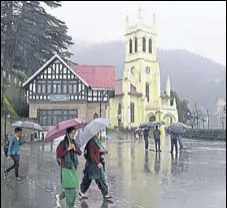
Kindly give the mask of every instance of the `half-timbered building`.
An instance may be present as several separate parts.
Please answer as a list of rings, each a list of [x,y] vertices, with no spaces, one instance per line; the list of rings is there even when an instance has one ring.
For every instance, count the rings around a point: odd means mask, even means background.
[[[75,118],[79,118],[89,120],[98,117],[106,117],[106,109],[110,97],[114,95],[114,80],[115,76],[114,67],[110,66],[98,66],[80,65],[64,60],[59,55],[55,55],[49,60],[26,81],[23,85],[27,92],[27,97],[29,105],[29,118],[37,118],[38,122],[39,123],[44,126],[52,126],[64,120]]]

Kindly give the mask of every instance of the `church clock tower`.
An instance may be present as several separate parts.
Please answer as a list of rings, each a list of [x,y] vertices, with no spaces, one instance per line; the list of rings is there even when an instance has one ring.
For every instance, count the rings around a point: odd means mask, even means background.
[[[130,24],[128,17],[126,17],[125,40],[125,61],[122,79],[116,80],[115,87],[115,97],[110,99],[109,105],[107,109],[107,116],[113,121],[111,125],[126,128],[138,128],[143,122],[163,120],[166,124],[166,126],[178,120],[178,116],[175,99],[173,102],[170,101],[171,97],[170,95],[171,89],[170,79],[167,80],[165,92],[163,93],[160,92],[160,77],[159,64],[156,55],[156,22],[154,14],[150,25],[144,24],[141,8],[139,8],[135,24]],[[161,127],[161,131],[164,132],[164,127]]]
[[[145,25],[143,21],[142,12],[140,7],[137,16],[137,20],[134,25],[130,25],[129,22],[128,17],[126,17],[125,49],[125,61],[122,86],[124,94],[123,102],[124,122],[124,126],[134,126],[133,123],[137,120],[143,121],[147,119],[145,111],[141,111],[141,109],[145,109],[149,110],[153,107],[159,108],[161,104],[160,95],[160,76],[159,67],[158,63],[156,59],[156,30],[155,15],[153,15],[153,20],[151,25]]]

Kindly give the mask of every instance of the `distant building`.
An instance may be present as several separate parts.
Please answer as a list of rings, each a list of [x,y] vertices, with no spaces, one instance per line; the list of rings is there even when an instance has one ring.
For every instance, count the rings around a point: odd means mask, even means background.
[[[157,121],[161,120],[166,122],[166,127],[173,122],[178,121],[178,114],[175,99],[171,101],[171,86],[169,77],[167,80],[165,92],[161,93],[160,84],[160,75],[159,64],[156,55],[156,31],[155,16],[153,19],[153,25],[149,26],[144,24],[141,12],[140,8],[138,12],[137,23],[134,25],[129,25],[128,18],[126,18],[125,49],[125,65],[122,79],[115,82],[115,97],[110,99],[110,104],[107,109],[107,117],[112,120],[112,126],[121,126],[125,128],[133,128],[138,127],[141,123],[151,121]]]
[[[216,111],[217,123],[217,127],[220,128],[226,128],[226,101],[223,99],[218,99],[216,102]]]
[[[69,61],[63,60],[59,55],[55,55],[32,75],[23,85],[27,92],[27,96],[29,105],[29,118],[37,118],[38,122],[43,126],[52,126],[64,120],[75,118],[79,118],[89,120],[100,116],[105,117],[106,115],[106,109],[109,99],[113,95],[114,89],[114,80],[115,74],[114,67],[110,66],[99,66],[79,65]]]

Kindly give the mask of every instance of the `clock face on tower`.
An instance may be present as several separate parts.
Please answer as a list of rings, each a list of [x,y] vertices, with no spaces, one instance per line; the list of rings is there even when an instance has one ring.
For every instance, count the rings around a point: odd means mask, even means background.
[[[135,67],[132,67],[131,70],[131,74],[134,74],[135,70]]]
[[[146,67],[146,73],[149,74],[150,72],[150,67]]]

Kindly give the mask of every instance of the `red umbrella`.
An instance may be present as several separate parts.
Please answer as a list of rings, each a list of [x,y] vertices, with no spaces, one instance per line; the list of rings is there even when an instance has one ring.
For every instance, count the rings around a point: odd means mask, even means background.
[[[64,135],[66,133],[66,129],[72,126],[76,128],[77,129],[83,128],[88,122],[85,121],[80,119],[71,119],[69,120],[68,120],[61,122],[54,127],[50,128],[47,133],[45,137],[45,141],[48,141],[53,140],[59,137]]]

